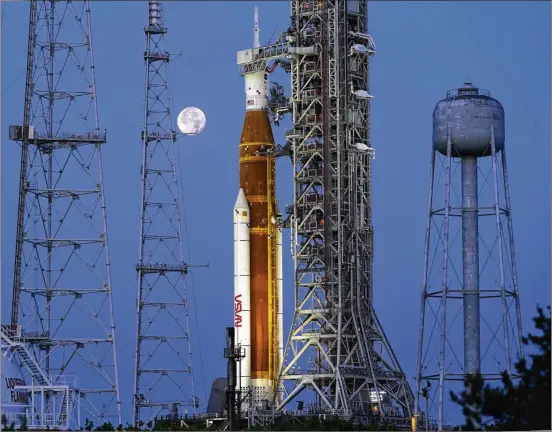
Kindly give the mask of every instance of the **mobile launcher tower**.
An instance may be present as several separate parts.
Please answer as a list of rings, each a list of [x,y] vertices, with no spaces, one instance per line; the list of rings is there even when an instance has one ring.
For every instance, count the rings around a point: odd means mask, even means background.
[[[239,52],[238,61],[243,75],[263,70],[271,72],[278,64],[291,74],[291,97],[283,98],[281,85],[271,88],[268,107],[277,120],[285,112],[291,113],[294,128],[286,132],[286,146],[276,146],[273,156],[290,155],[294,168],[294,203],[285,225],[290,226],[295,270],[295,311],[272,406],[280,412],[301,394],[299,410],[306,404],[310,413],[327,413],[362,422],[385,418],[399,421],[410,426],[414,397],[373,309],[372,271],[373,255],[373,233],[371,217],[371,165],[374,155],[370,138],[369,58],[375,53],[375,46],[367,28],[367,1],[312,1],[291,1],[291,26],[274,44]]]
[[[515,378],[514,362],[523,356],[521,320],[505,148],[505,118],[503,106],[488,93],[466,82],[461,88],[447,92],[446,97],[436,105],[433,115],[433,140],[431,171],[419,342],[417,381],[417,401],[422,393],[426,403],[426,412],[437,416],[439,431],[444,427],[444,420],[447,415],[445,402],[450,390],[461,392],[465,376],[481,373],[485,380],[500,380],[502,371],[506,371]]]

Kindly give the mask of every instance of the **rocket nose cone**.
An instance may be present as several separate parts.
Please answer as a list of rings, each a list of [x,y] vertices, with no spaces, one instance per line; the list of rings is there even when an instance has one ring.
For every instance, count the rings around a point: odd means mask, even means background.
[[[234,209],[244,209],[249,210],[249,206],[244,192],[242,188],[240,188],[238,194],[237,199],[235,203]]]

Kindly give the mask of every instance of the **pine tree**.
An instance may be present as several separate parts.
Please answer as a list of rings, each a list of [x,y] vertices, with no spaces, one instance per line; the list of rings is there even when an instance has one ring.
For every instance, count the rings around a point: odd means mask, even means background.
[[[465,389],[459,396],[451,392],[451,397],[454,402],[462,406],[466,421],[466,425],[461,428],[465,430],[481,430],[482,418],[490,418],[490,424],[485,430],[551,430],[551,329],[550,306],[547,306],[548,316],[541,307],[537,307],[538,315],[534,318],[535,328],[542,333],[538,335],[528,334],[523,340],[524,345],[532,345],[537,352],[528,356],[532,359],[530,367],[526,359],[521,359],[515,366],[520,379],[515,384],[506,372],[502,372],[502,387],[492,387],[484,382],[481,376],[468,376],[465,382]]]

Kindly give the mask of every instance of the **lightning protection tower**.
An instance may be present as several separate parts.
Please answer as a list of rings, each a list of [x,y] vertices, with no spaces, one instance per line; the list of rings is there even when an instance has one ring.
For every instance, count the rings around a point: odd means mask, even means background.
[[[136,426],[145,424],[162,414],[178,415],[179,409],[196,408],[198,403],[194,390],[187,296],[184,278],[188,271],[183,255],[175,148],[176,132],[172,126],[171,101],[168,82],[168,68],[171,56],[165,49],[165,36],[168,29],[164,26],[163,5],[161,1],[150,0],[149,5],[149,23],[144,29],[146,38],[145,63],[145,100],[144,123],[142,134],[141,202],[139,261],[136,267],[138,278],[137,307],[137,329],[133,410],[133,421]]]
[[[481,373],[485,380],[499,380],[501,371],[506,371],[515,378],[514,362],[523,356],[521,321],[505,149],[505,117],[502,105],[486,91],[476,88],[470,83],[465,83],[461,88],[447,92],[446,98],[438,103],[433,114],[433,147],[432,152],[428,220],[426,237],[417,376],[417,403],[423,386],[431,390],[425,392],[426,413],[437,415],[439,431],[443,428],[447,408],[445,402],[450,390],[461,392],[465,376]]]
[[[80,389],[83,413],[96,424],[121,422],[110,270],[107,236],[106,209],[103,186],[101,148],[106,142],[106,133],[100,130],[97,102],[89,2],[30,0],[30,13],[23,126],[10,126],[10,138],[21,143],[21,160],[11,325],[20,327],[38,362],[54,385],[68,385]],[[68,400],[62,398],[62,415],[67,406]]]
[[[292,24],[287,36],[291,56],[293,129],[286,135],[293,158],[295,195],[291,226],[294,249],[296,308],[286,350],[281,376],[286,388],[282,408],[308,388],[312,396],[301,395],[304,403],[312,402],[320,410],[368,421],[370,417],[398,417],[409,423],[413,404],[413,394],[373,309],[373,233],[371,211],[371,164],[374,155],[370,138],[370,107],[369,62],[376,49],[367,27],[368,2],[339,0],[317,1],[291,1]]]

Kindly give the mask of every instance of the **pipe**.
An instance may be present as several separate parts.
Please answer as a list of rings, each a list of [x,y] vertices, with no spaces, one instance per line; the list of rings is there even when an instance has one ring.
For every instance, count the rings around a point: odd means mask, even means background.
[[[480,315],[479,292],[479,255],[478,232],[478,194],[477,157],[463,157],[461,162],[462,182],[462,226],[463,272],[463,302],[464,324],[464,372],[469,375],[480,373]]]

